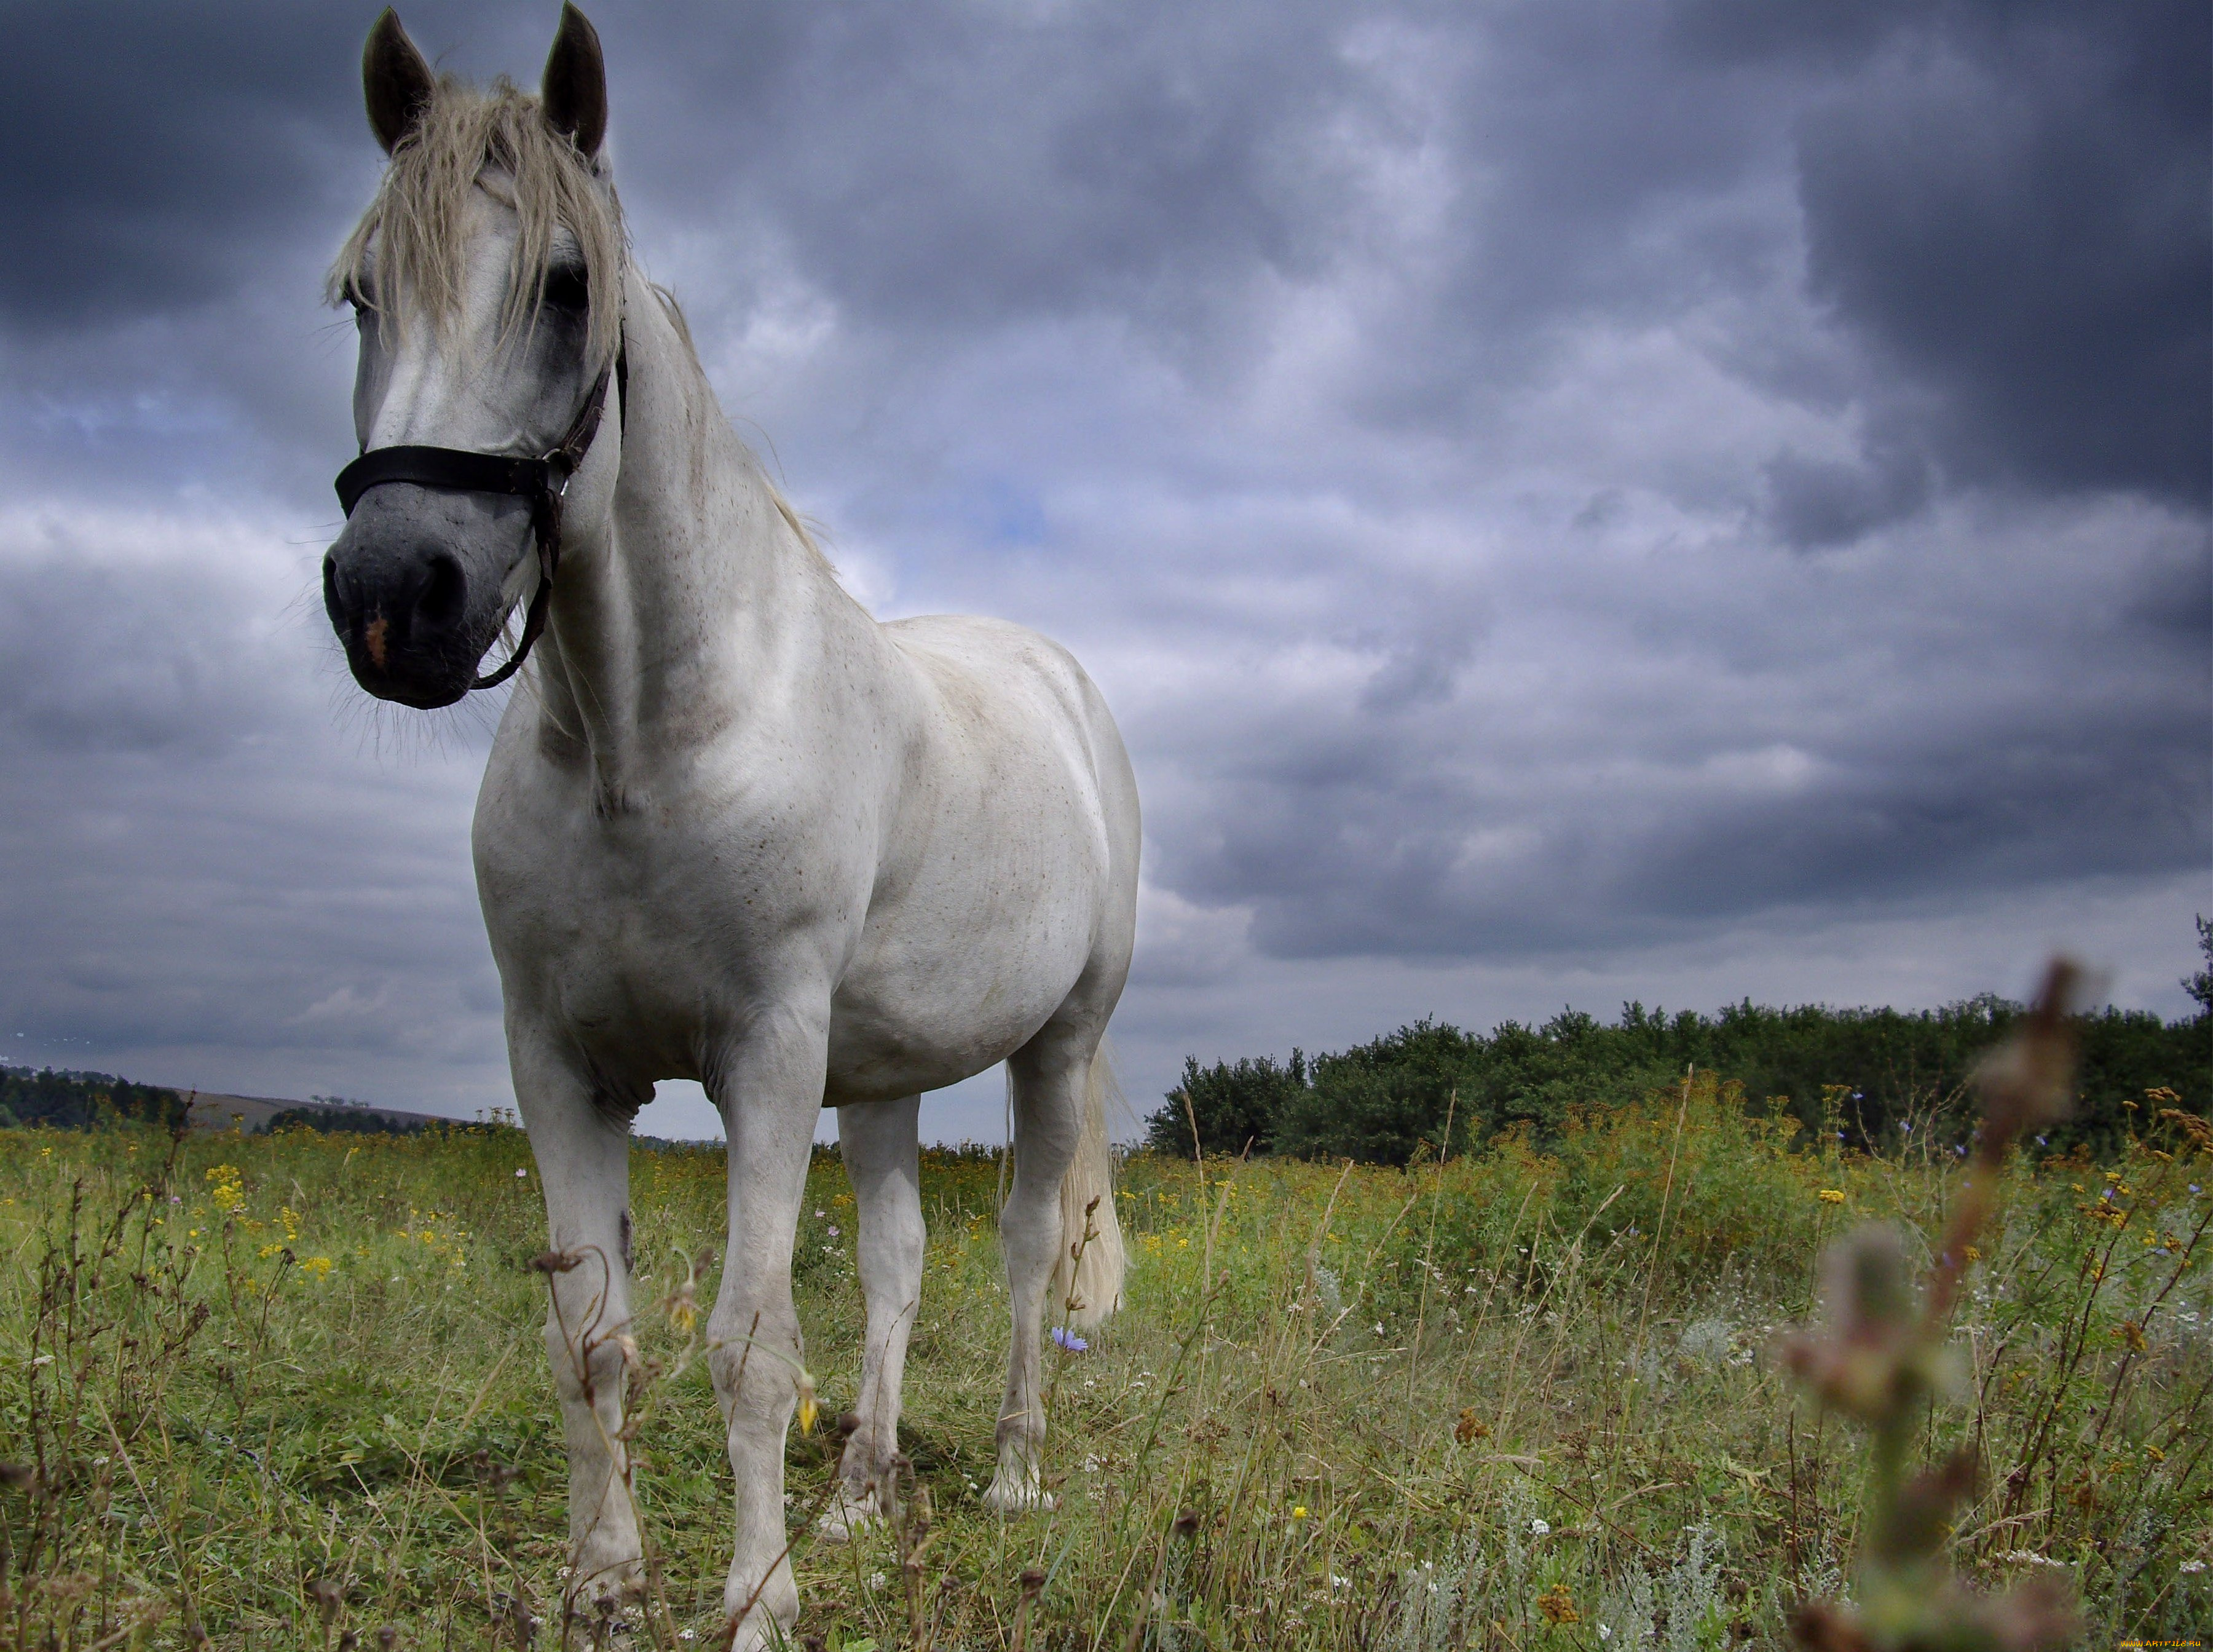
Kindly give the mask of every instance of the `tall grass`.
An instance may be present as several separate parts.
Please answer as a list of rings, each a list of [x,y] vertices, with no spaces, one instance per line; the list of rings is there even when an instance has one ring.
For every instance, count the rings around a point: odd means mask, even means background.
[[[1510,1135],[1472,1156],[1396,1169],[1135,1155],[1122,1167],[1119,1212],[1131,1254],[1127,1309],[1077,1352],[1048,1348],[1052,1511],[1005,1521],[983,1511],[1006,1337],[990,1153],[931,1153],[923,1182],[932,1238],[907,1387],[902,1522],[840,1548],[812,1537],[839,1443],[833,1427],[791,1436],[789,1480],[803,1639],[827,1649],[1005,1648],[1696,1649],[1782,1643],[1794,1604],[1849,1594],[1867,1470],[1856,1426],[1806,1408],[1774,1354],[1783,1328],[1812,1315],[1819,1251],[1862,1221],[1893,1222],[1925,1263],[1960,1173],[1954,1143],[1922,1140],[1893,1156],[1799,1150],[1730,1087],[1695,1074],[1669,1089],[1573,1116],[1550,1152]],[[402,1138],[0,1131],[0,1647],[475,1648],[558,1643],[565,1528],[559,1425],[543,1352],[542,1210],[526,1143],[507,1129]],[[1962,1399],[1928,1405],[1911,1446],[1923,1464],[1966,1450],[1983,1473],[1942,1544],[1951,1565],[1982,1585],[2062,1572],[2079,1588],[2090,1642],[2180,1637],[2213,1619],[2208,1509],[2207,1131],[2149,1097],[2112,1160],[2008,1161],[1955,1323]],[[718,1151],[637,1154],[638,1501],[653,1541],[652,1592],[625,1644],[714,1645],[729,1524],[722,1434],[689,1308],[714,1288],[723,1203]],[[850,1194],[828,1153],[815,1161],[798,1241],[797,1291],[826,1417],[850,1404],[861,1366]],[[617,1636],[598,1620],[565,1627],[574,1645]]]

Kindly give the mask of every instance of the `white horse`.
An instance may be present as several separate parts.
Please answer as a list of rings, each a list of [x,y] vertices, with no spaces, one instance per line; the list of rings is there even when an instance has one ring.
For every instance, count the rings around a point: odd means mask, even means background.
[[[543,1180],[551,1237],[549,1341],[570,1466],[571,1612],[637,1586],[642,1557],[623,1436],[629,1287],[628,1124],[661,1078],[696,1078],[719,1106],[729,1133],[728,1247],[709,1353],[735,1481],[735,1545],[724,1595],[735,1645],[755,1648],[797,1616],[783,1497],[785,1434],[802,1369],[789,1266],[819,1110],[833,1106],[857,1203],[867,1330],[856,1429],[844,1449],[831,1534],[869,1515],[896,1448],[901,1373],[924,1259],[916,1149],[918,1094],[1007,1062],[1015,1128],[1012,1187],[1001,1214],[1013,1333],[989,1505],[1009,1512],[1042,1503],[1039,1338],[1049,1284],[1084,1325],[1118,1305],[1123,1270],[1101,1116],[1101,1038],[1131,958],[1140,828],[1131,767],[1100,692],[1062,648],[1013,624],[944,615],[880,625],[848,595],[716,405],[676,308],[631,263],[605,159],[605,74],[593,28],[566,7],[538,96],[438,80],[388,10],[372,30],[363,63],[369,117],[391,163],[332,281],[362,318],[354,412],[363,456],[339,479],[351,520],[325,559],[326,605],[362,687],[419,708],[458,701],[518,610],[528,663],[501,720],[472,829],[479,894],[503,985],[513,1082]]]

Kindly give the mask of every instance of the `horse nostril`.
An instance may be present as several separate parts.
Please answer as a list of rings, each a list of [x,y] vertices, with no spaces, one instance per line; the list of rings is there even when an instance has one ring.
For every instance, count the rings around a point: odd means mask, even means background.
[[[336,626],[343,626],[338,582],[337,558],[334,552],[327,553],[322,562],[322,586],[326,613]]]
[[[427,628],[443,629],[456,622],[461,615],[466,596],[466,579],[457,561],[449,556],[436,555],[430,561],[428,576],[415,605],[417,615]]]

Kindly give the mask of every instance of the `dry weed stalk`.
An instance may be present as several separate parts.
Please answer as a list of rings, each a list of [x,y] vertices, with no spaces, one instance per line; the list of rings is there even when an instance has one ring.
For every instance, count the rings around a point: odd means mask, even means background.
[[[2030,1652],[2063,1643],[2076,1632],[2076,1616],[2064,1586],[2039,1576],[1997,1597],[1972,1594],[1953,1576],[1942,1551],[1954,1510],[1973,1491],[1979,1471],[1972,1451],[1957,1451],[1930,1470],[1908,1475],[1909,1459],[1926,1404],[1957,1385],[1947,1329],[2010,1149],[2021,1135],[2064,1115],[2071,1101],[2076,1042],[2069,1012],[2081,971],[2064,958],[2051,962],[2034,1006],[2021,1029],[1981,1064],[1975,1082],[1983,1100],[1983,1120],[1972,1159],[1945,1230],[1942,1247],[1917,1313],[1901,1240],[1891,1228],[1865,1227],[1831,1247],[1822,1259],[1830,1323],[1794,1336],[1785,1350],[1788,1366],[1824,1405],[1855,1417],[1870,1429],[1871,1483],[1856,1572],[1857,1610],[1821,1600],[1802,1603],[1792,1617],[1792,1637],[1808,1652]]]

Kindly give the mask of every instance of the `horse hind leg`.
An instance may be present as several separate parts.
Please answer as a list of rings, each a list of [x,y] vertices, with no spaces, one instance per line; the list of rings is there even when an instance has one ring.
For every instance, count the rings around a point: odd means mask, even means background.
[[[856,1198],[859,1273],[865,1302],[866,1327],[863,1363],[854,1428],[844,1448],[836,1495],[818,1524],[825,1539],[842,1542],[887,1510],[879,1490],[894,1465],[905,1359],[918,1308],[926,1241],[918,1186],[918,1095],[886,1103],[849,1106],[838,1110],[841,1154]]]
[[[1095,1027],[1079,1034],[1048,1028],[1008,1061],[1014,1112],[1014,1177],[1000,1223],[1009,1280],[1012,1331],[1007,1382],[997,1426],[997,1468],[985,1503],[1002,1514],[1052,1505],[1039,1477],[1046,1422],[1042,1400],[1040,1339],[1046,1314],[1073,1325],[1094,1325],[1119,1304],[1121,1283],[1119,1234],[1113,1208],[1104,1119],[1105,1058]]]

